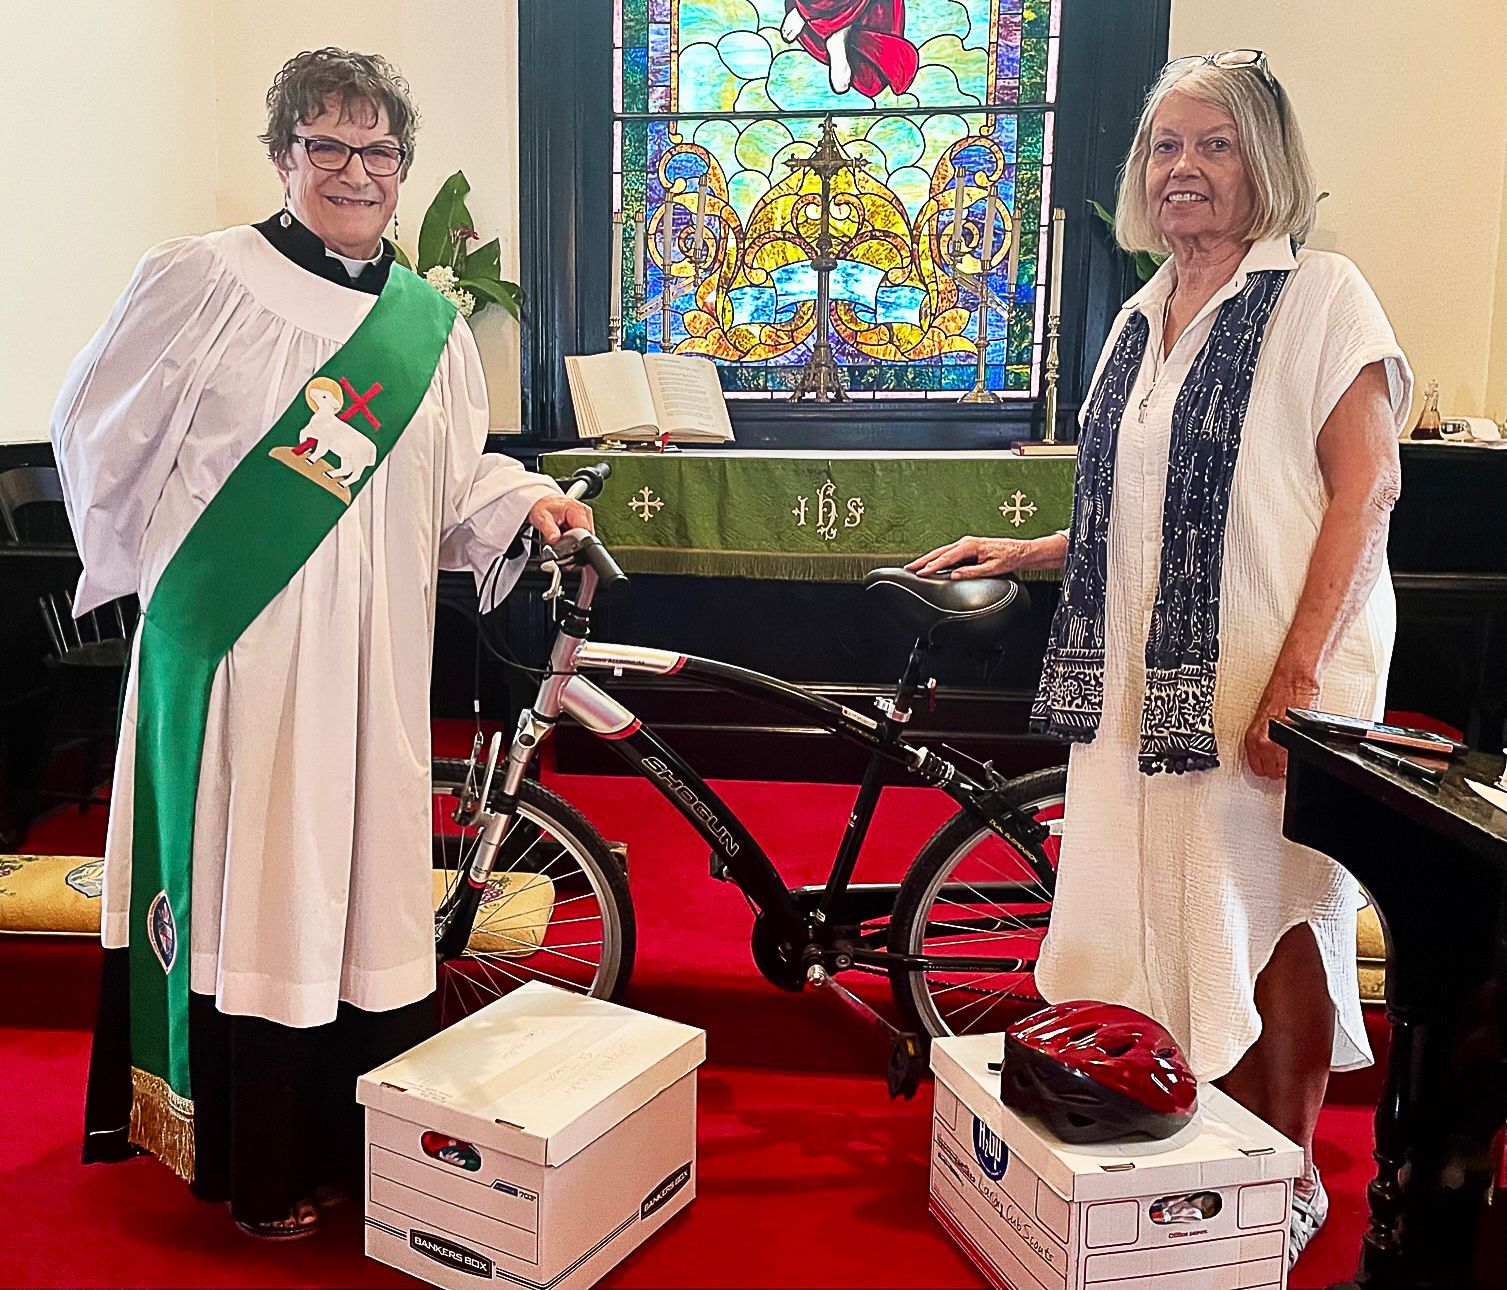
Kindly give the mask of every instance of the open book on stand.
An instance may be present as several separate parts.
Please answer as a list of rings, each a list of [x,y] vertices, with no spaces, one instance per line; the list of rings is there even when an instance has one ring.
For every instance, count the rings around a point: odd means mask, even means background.
[[[652,442],[665,436],[674,441],[709,443],[730,442],[734,436],[715,364],[704,358],[617,350],[589,356],[566,356],[565,363],[580,438]]]

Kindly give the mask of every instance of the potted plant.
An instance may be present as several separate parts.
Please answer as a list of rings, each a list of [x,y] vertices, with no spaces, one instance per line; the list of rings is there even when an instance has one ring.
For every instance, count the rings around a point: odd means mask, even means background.
[[[480,239],[465,201],[471,189],[462,171],[458,171],[443,183],[422,220],[415,263],[400,247],[394,247],[398,262],[414,271],[454,304],[466,319],[490,305],[499,305],[515,318],[520,318],[524,292],[516,283],[500,278],[500,244],[496,238],[472,250],[469,244]]]

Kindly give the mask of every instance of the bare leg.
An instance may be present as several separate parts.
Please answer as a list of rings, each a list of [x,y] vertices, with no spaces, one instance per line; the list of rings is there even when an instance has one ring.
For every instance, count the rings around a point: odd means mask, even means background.
[[[1314,1133],[1328,1083],[1335,1021],[1335,1015],[1320,954],[1310,927],[1302,923],[1285,934],[1256,982],[1255,1001],[1264,1026],[1260,1037],[1230,1073],[1217,1083],[1222,1090],[1303,1148],[1306,1172],[1296,1185],[1300,1194],[1309,1195],[1314,1188],[1312,1150]]]
[[[830,83],[834,93],[841,94],[847,92],[852,83],[852,72],[848,57],[847,38],[851,27],[844,27],[832,33],[828,38],[826,44],[830,65]]]

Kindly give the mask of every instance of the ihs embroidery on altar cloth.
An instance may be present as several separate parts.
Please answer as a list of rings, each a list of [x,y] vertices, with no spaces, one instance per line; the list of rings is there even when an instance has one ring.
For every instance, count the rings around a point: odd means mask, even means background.
[[[836,494],[835,484],[829,479],[821,485],[816,494],[815,527],[818,534],[826,541],[835,540],[839,527],[840,509]],[[864,503],[861,495],[845,499],[845,516],[841,518],[841,528],[856,528],[861,525],[864,514]],[[808,497],[799,495],[791,512],[795,518],[797,527],[805,527],[808,522]]]

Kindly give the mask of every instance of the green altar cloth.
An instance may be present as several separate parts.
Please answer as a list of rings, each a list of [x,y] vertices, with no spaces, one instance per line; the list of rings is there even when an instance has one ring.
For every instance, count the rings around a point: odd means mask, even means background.
[[[852,581],[875,567],[898,564],[966,534],[1028,538],[1049,534],[1070,525],[1075,458],[1024,458],[1008,452],[757,451],[733,449],[689,449],[671,452],[570,450],[543,455],[540,469],[559,479],[595,461],[609,461],[614,471],[602,494],[592,501],[598,534],[626,571],[829,581]]]

